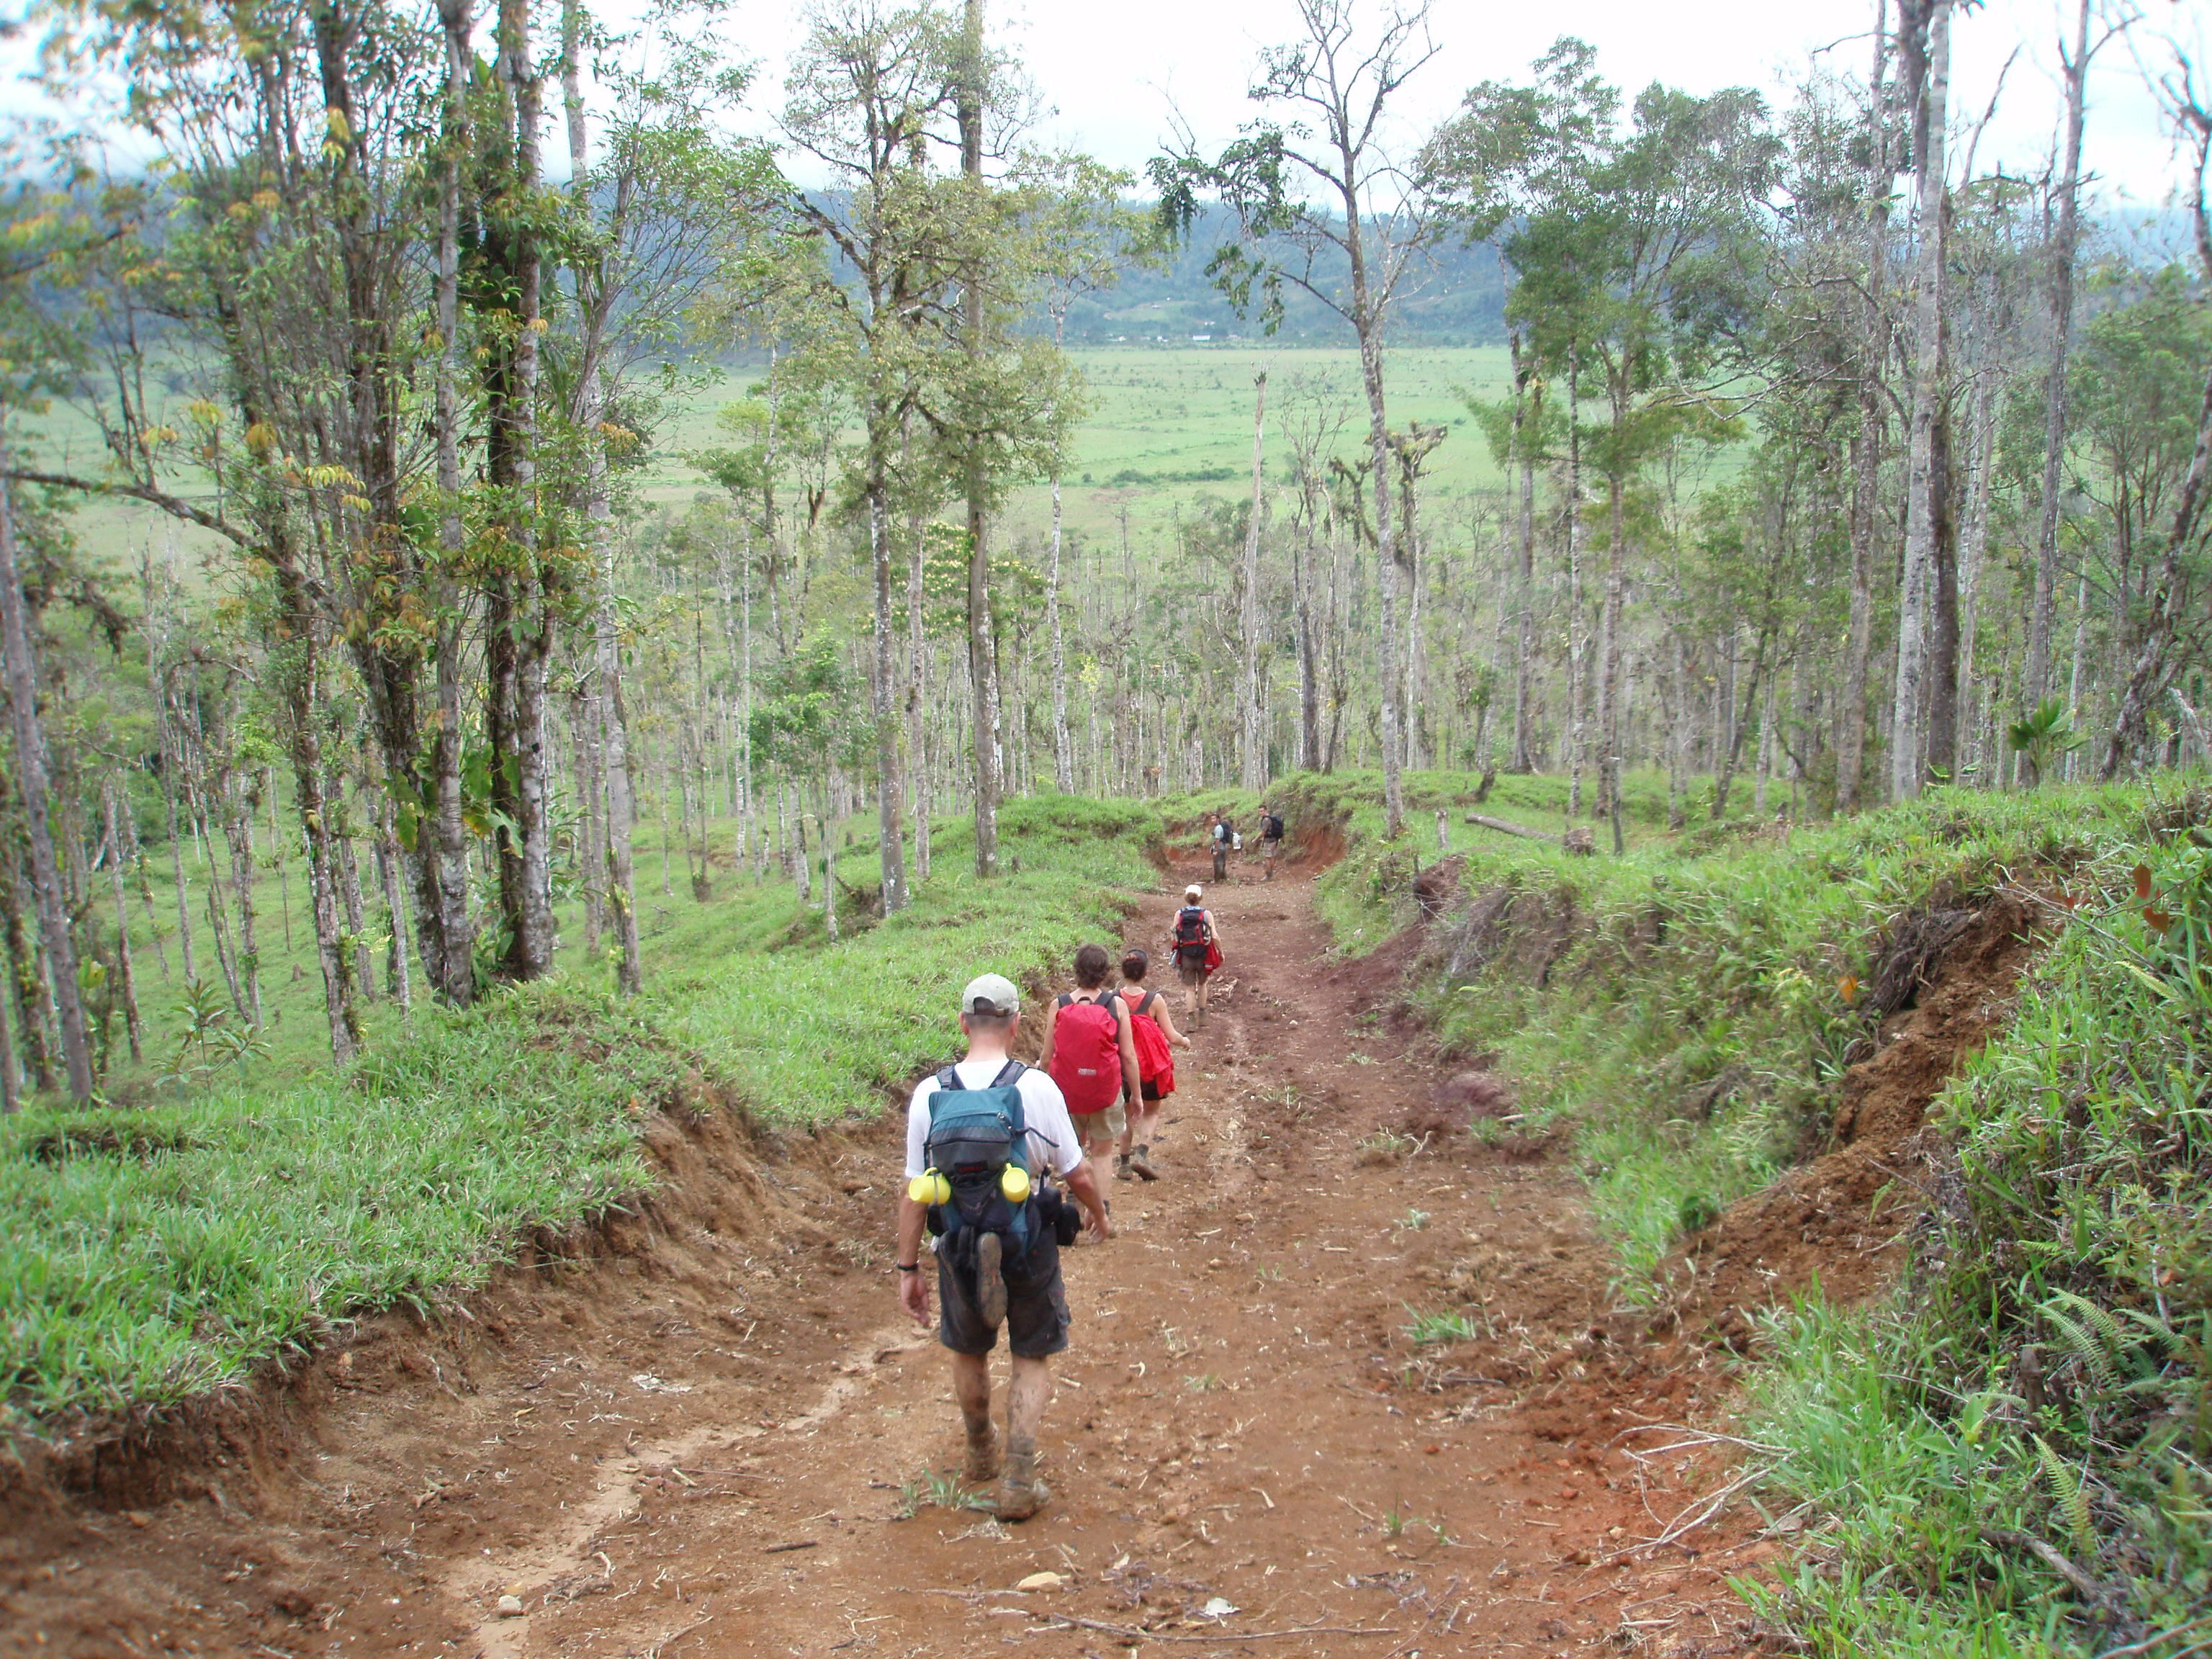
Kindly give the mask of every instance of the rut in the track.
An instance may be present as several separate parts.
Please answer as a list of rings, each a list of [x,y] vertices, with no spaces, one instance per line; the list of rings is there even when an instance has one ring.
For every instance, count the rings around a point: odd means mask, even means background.
[[[962,1655],[1002,1650],[1361,1656],[1574,1652],[1603,1643],[1680,1654],[1736,1651],[1743,1616],[1721,1580],[1775,1547],[1721,1549],[1710,1528],[1659,1551],[1638,1547],[1686,1506],[1710,1469],[1632,1463],[1616,1436],[1683,1413],[1711,1376],[1697,1352],[1654,1347],[1641,1322],[1607,1305],[1607,1255],[1587,1231],[1577,1183],[1536,1151],[1504,1156],[1463,1135],[1413,1142],[1392,1132],[1430,1115],[1437,1079],[1419,1037],[1391,1027],[1374,969],[1334,964],[1304,879],[1209,884],[1228,957],[1155,1152],[1164,1180],[1114,1187],[1117,1239],[1066,1255],[1075,1334],[1042,1438],[1054,1502],[1018,1528],[949,1501],[960,1442],[940,1350],[897,1312],[886,1243],[899,1172],[893,1126],[774,1179],[812,1220],[781,1241],[688,1239],[683,1271],[631,1262],[623,1297],[536,1300],[496,1359],[437,1389],[354,1398],[325,1422],[313,1475],[289,1513],[263,1516],[236,1546],[245,1572],[191,1613],[175,1591],[131,1645],[158,1651],[197,1628],[204,1650],[365,1655]],[[1417,1348],[1407,1331],[1416,1314],[1472,1307],[1480,1329],[1471,1341]],[[155,1521],[181,1555],[222,1535],[188,1516]],[[1129,939],[1158,942],[1173,907],[1164,891],[1129,921]],[[1021,1579],[1048,1570],[1061,1586],[1018,1593]]]

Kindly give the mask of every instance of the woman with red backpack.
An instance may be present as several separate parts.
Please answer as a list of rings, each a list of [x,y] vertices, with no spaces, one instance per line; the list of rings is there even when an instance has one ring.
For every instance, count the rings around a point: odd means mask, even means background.
[[[1081,1146],[1091,1162],[1093,1178],[1103,1185],[1109,1178],[1112,1153],[1128,1127],[1123,1097],[1139,1097],[1141,1082],[1130,1010],[1106,984],[1112,961],[1104,946],[1088,943],[1078,950],[1073,962],[1078,988],[1048,1005],[1039,1066],[1060,1089]]]
[[[1202,904],[1202,888],[1195,882],[1188,886],[1169,934],[1180,980],[1188,994],[1186,1014],[1196,1023],[1202,1021],[1207,1007],[1207,981],[1223,961],[1218,926],[1211,910]]]
[[[1119,993],[1129,1013],[1139,1074],[1139,1092],[1136,1098],[1124,1100],[1129,1123],[1122,1136],[1115,1173],[1117,1179],[1128,1180],[1133,1173],[1146,1182],[1158,1178],[1149,1159],[1149,1142],[1164,1101],[1176,1087],[1170,1044],[1189,1048],[1192,1041],[1176,1027],[1163,996],[1143,983],[1150,965],[1149,952],[1139,947],[1130,947],[1121,963],[1123,981]]]

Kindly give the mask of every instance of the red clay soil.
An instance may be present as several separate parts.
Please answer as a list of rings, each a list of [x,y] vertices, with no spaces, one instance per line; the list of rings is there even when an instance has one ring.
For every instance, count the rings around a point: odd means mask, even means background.
[[[1892,1009],[1862,1043],[1873,1052],[1848,1068],[1838,1085],[1832,1130],[1835,1147],[1731,1207],[1692,1241],[1676,1264],[1681,1290],[1674,1310],[1685,1328],[1740,1346],[1753,1334],[1749,1314],[1818,1287],[1832,1301],[1856,1302],[1896,1279],[1939,1171],[1942,1143],[1923,1130],[1928,1107],[1960,1068],[2010,1018],[2021,974],[2036,948],[2037,920],[2021,899],[2002,894],[1978,909],[1929,912],[1906,919],[1881,955],[1869,993]]]
[[[1409,1659],[1418,1654],[1736,1653],[1756,1638],[1723,1579],[1781,1553],[1738,1513],[1654,1546],[1723,1476],[1709,1448],[1636,1461],[1724,1393],[1726,1357],[1614,1308],[1578,1182],[1540,1147],[1501,1152],[1468,1135],[1405,1133],[1425,1115],[1492,1111],[1503,1085],[1452,1084],[1423,1037],[1383,1019],[1370,965],[1334,963],[1303,879],[1260,884],[1255,870],[1209,887],[1228,957],[1155,1153],[1164,1178],[1113,1189],[1119,1237],[1066,1258],[1075,1330],[1043,1438],[1054,1499],[1036,1520],[1011,1528],[953,1500],[961,1439],[941,1352],[896,1309],[890,1235],[901,1172],[895,1123],[850,1139],[748,1136],[727,1113],[663,1115],[649,1135],[669,1181],[637,1213],[540,1248],[464,1313],[364,1323],[297,1372],[130,1442],[33,1461],[13,1469],[0,1552],[0,1651],[41,1655],[441,1656],[973,1655],[1011,1644],[1052,1656],[1142,1651]],[[1131,920],[1131,939],[1164,934],[1186,865]],[[1462,1316],[1466,1338],[1415,1345],[1415,1313]]]

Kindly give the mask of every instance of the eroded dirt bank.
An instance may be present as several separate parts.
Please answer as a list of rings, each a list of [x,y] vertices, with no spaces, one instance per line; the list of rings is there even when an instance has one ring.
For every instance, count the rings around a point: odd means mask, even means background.
[[[719,1116],[653,1128],[673,1184],[646,1210],[592,1241],[557,1241],[492,1294],[434,1326],[383,1321],[310,1368],[278,1412],[226,1443],[219,1413],[198,1425],[195,1455],[70,1472],[85,1498],[21,1481],[0,1565],[0,1645],[19,1652],[543,1656],[1121,1651],[1365,1656],[1577,1652],[1601,1644],[1679,1656],[1747,1650],[1758,1638],[1723,1580],[1781,1552],[1735,1516],[1650,1547],[1723,1475],[1705,1452],[1638,1461],[1725,1389],[1724,1353],[1611,1306],[1608,1255],[1588,1229],[1578,1183],[1544,1146],[1492,1148],[1443,1131],[1483,1104],[1485,1085],[1444,1078],[1418,1034],[1392,1026],[1388,964],[1332,965],[1299,871],[1265,886],[1252,879],[1210,888],[1230,958],[1157,1151],[1164,1180],[1114,1188],[1118,1239],[1067,1257],[1076,1332],[1045,1439],[1054,1503],[1018,1528],[957,1504],[928,1472],[957,1469],[960,1438],[938,1348],[896,1310],[888,1240],[898,1176],[895,1127],[852,1140],[749,1140]],[[1474,1307],[1467,1340],[1415,1345],[1414,1316]],[[1158,941],[1172,907],[1165,893],[1146,902],[1128,936]]]

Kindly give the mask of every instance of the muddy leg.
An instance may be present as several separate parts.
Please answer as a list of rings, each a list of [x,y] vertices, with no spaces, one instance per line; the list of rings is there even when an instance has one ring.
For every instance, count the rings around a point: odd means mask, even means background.
[[[1159,1110],[1158,1103],[1146,1103],[1152,1109],[1140,1113],[1132,1109],[1129,1119],[1129,1130],[1123,1139],[1127,1166],[1140,1178],[1148,1181],[1158,1177],[1150,1158],[1151,1145],[1158,1122]]]
[[[952,1355],[955,1396],[960,1408],[966,1433],[967,1456],[963,1477],[972,1483],[986,1483],[998,1477],[1000,1463],[991,1407],[991,1387],[987,1355]]]
[[[1004,1475],[997,1505],[1000,1518],[1018,1521],[1035,1514],[1049,1498],[1048,1489],[1036,1476],[1036,1437],[1045,1410],[1052,1397],[1053,1387],[1048,1360],[1015,1358],[1012,1363],[1012,1379],[1009,1393],[1007,1444]]]

